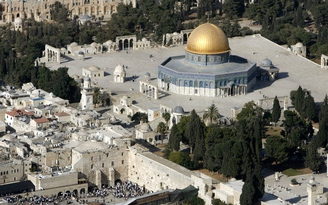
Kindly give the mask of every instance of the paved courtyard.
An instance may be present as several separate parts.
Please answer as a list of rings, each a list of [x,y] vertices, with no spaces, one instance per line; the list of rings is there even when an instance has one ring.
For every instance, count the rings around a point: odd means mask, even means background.
[[[266,193],[263,198],[263,201],[270,203],[270,205],[281,204],[288,204],[307,205],[308,203],[307,184],[312,176],[315,176],[315,181],[324,186],[323,190],[324,194],[317,195],[316,198],[317,204],[321,204],[326,203],[327,198],[326,197],[327,188],[328,184],[328,180],[325,172],[321,174],[311,174],[288,177],[284,175],[280,175],[280,178],[277,182],[275,179],[274,174],[270,175],[265,178],[265,191]],[[291,180],[295,178],[299,184],[299,186],[291,186]]]
[[[73,56],[71,61],[64,62],[60,64],[54,63],[48,63],[47,66],[51,69],[56,69],[59,67],[68,67],[70,75],[82,75],[82,69],[94,65],[104,69],[107,74],[104,78],[94,81],[95,86],[106,88],[112,92],[114,98],[118,98],[124,95],[127,95],[138,104],[135,105],[145,109],[150,108],[158,108],[162,104],[173,108],[178,105],[182,106],[187,113],[194,109],[200,113],[214,102],[219,109],[220,114],[227,117],[231,117],[231,107],[242,107],[245,103],[253,100],[257,103],[264,95],[268,97],[281,96],[289,96],[290,91],[297,89],[299,85],[306,89],[310,90],[316,102],[321,102],[327,93],[328,71],[321,69],[319,65],[312,62],[300,56],[297,56],[291,53],[284,48],[258,35],[251,35],[253,36],[239,37],[229,39],[232,54],[246,58],[250,61],[255,62],[259,65],[265,58],[271,59],[274,65],[280,69],[279,79],[272,83],[268,82],[261,82],[247,95],[227,97],[226,98],[216,97],[180,96],[169,92],[164,95],[160,94],[160,100],[150,99],[139,93],[139,80],[145,80],[145,72],[151,73],[151,82],[157,86],[157,66],[170,56],[179,55],[184,55],[184,51],[185,45],[168,48],[159,47],[145,50],[130,50],[128,53],[124,52],[116,52],[91,55],[87,55],[84,61],[77,60]],[[127,77],[137,76],[138,77],[134,82],[130,80],[124,84],[114,83],[112,75],[115,67],[120,64],[126,66]],[[264,104],[264,108],[271,108],[270,102],[268,105]]]

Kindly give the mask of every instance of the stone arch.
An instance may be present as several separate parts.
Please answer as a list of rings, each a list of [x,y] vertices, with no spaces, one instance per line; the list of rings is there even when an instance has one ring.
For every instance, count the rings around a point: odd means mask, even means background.
[[[127,39],[126,38],[123,42],[123,47],[124,51],[126,49],[128,49],[129,45],[129,40]]]
[[[71,193],[73,197],[77,197],[78,195],[78,190],[76,189],[74,189]]]
[[[199,87],[203,87],[204,85],[203,86],[203,81],[200,81],[199,83]]]
[[[122,185],[122,183],[121,179],[116,179],[115,181],[115,185],[119,183]]]
[[[80,190],[80,194],[85,194],[86,192],[87,191],[83,188],[81,189]]]
[[[133,39],[130,39],[129,42],[129,47],[132,48],[133,48],[133,43],[134,45]]]
[[[119,40],[118,47],[119,50],[123,50],[123,40]]]
[[[21,16],[20,15],[18,12],[16,15],[17,18]]]

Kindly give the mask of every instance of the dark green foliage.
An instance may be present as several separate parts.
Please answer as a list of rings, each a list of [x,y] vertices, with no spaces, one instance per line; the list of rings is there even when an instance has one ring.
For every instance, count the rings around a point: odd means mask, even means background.
[[[180,147],[180,141],[181,141],[180,137],[178,133],[178,128],[176,124],[172,124],[174,125],[172,126],[169,138],[169,140],[168,144],[169,148],[170,148],[176,151],[179,151]]]
[[[321,109],[319,113],[319,129],[316,140],[316,147],[326,147],[328,140],[327,138],[328,134],[328,99],[327,95],[326,95],[323,102],[321,106]]]
[[[205,205],[205,204],[204,200],[196,196],[192,197],[194,198],[188,200],[184,202],[184,204],[193,205]]]
[[[289,156],[289,148],[288,141],[285,139],[279,136],[269,136],[266,140],[265,147],[265,151],[268,157],[269,156],[276,164],[287,161]]]
[[[228,205],[219,199],[212,199],[212,205]],[[229,203],[229,205],[230,205],[230,204]]]
[[[226,14],[230,19],[234,17],[241,17],[245,11],[244,0],[226,0],[224,4],[224,11]]]
[[[223,150],[223,159],[221,171],[223,174],[229,177],[235,177],[239,176],[242,171],[241,168],[242,170],[243,145],[241,141],[227,141],[222,148]]]
[[[137,122],[135,123],[140,123],[141,121],[144,122],[148,122],[148,115],[146,113],[142,113],[138,112],[134,114],[131,118],[131,120]]]
[[[293,148],[295,148],[302,145],[303,144],[303,140],[306,140],[313,135],[313,130],[312,126],[303,119],[296,113],[292,111],[286,110],[284,113],[285,120],[283,120],[283,123],[286,134],[285,134],[290,143]]]
[[[314,144],[313,145],[312,143],[307,146],[305,162],[305,165],[313,171],[318,171],[323,163],[323,162],[319,155],[317,148]]]
[[[196,113],[195,110],[191,110],[190,120],[186,127],[185,134],[188,140],[190,147],[191,153],[195,154],[194,155],[194,160],[199,160],[203,159],[204,155],[205,148],[204,133],[204,125],[200,118]]]
[[[79,102],[81,96],[80,95],[80,89],[78,86],[76,81],[67,74],[68,68],[66,67],[61,67],[56,70],[54,70],[50,71],[48,68],[44,67],[39,67],[35,79],[33,80],[38,88],[41,88],[46,91],[50,93],[51,92],[55,95],[59,97],[64,99],[68,99],[71,102]]]
[[[272,117],[272,121],[276,123],[279,121],[281,114],[281,109],[278,98],[276,97],[278,96],[275,96],[273,104]]]
[[[65,6],[60,3],[61,2],[56,1],[53,8],[52,8],[50,12],[51,14],[51,19],[58,22],[59,23],[63,23],[67,21],[68,14],[68,10],[65,7]]]

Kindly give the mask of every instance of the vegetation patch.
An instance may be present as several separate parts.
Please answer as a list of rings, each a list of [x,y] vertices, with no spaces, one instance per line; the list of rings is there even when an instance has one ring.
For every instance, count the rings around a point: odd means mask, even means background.
[[[300,175],[307,174],[311,173],[311,170],[306,168],[300,169],[296,169],[291,168],[284,170],[282,173],[287,176],[289,177],[291,176],[295,176]]]

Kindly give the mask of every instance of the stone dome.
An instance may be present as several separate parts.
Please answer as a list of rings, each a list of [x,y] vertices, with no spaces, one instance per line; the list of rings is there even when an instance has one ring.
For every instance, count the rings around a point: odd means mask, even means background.
[[[89,16],[86,14],[83,15],[78,19],[83,20],[90,20],[91,19],[90,16]]]
[[[72,46],[77,46],[79,45],[75,42],[73,42],[69,45]]]
[[[189,52],[197,54],[216,54],[225,53],[230,51],[229,43],[227,38],[225,34],[220,28],[213,24],[209,23],[204,23],[193,30],[188,39],[187,45],[185,49]]]
[[[119,65],[115,67],[114,73],[117,74],[121,74],[125,72],[124,67],[123,69],[122,65]]]
[[[84,52],[83,51],[79,51],[78,54],[79,55],[84,55]]]
[[[295,44],[295,47],[303,47],[303,44],[301,42],[297,42],[299,43]]]
[[[142,42],[146,42],[148,40],[145,38],[146,37],[142,38]]]
[[[16,17],[18,18],[15,18],[14,23],[17,24],[22,24],[23,21],[22,20],[20,17]]]
[[[60,50],[64,52],[64,51],[68,50],[66,48],[62,47]]]
[[[180,114],[184,114],[184,110],[183,107],[179,106],[177,106],[173,109],[173,113]]]
[[[140,127],[141,132],[142,131],[146,131],[145,132],[151,131],[151,128],[149,124],[147,123],[142,123]]]
[[[262,67],[272,67],[273,65],[271,60],[267,58],[263,60],[261,64]]]
[[[95,47],[97,46],[97,43],[94,42],[90,44],[90,46]]]
[[[91,66],[87,69],[91,71],[96,71],[100,70],[100,68],[96,66]]]
[[[146,78],[150,78],[151,76],[152,75],[148,72],[146,72],[145,75]]]

